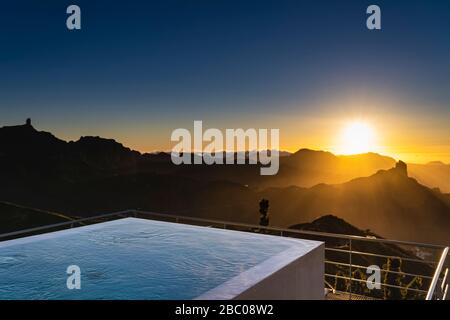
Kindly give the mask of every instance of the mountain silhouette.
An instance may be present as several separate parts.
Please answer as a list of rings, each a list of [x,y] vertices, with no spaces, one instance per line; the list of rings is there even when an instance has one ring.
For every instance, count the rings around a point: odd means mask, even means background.
[[[406,164],[399,162],[396,167],[388,170],[382,170],[371,176],[358,178],[342,184],[330,185],[321,184],[310,188],[289,187],[285,188],[270,188],[260,193],[260,196],[271,200],[271,208],[276,214],[272,215],[274,224],[288,226],[295,223],[311,221],[319,217],[330,213],[341,218],[362,229],[369,229],[387,238],[412,240],[437,243],[450,243],[450,208],[447,196],[419,184],[415,179],[408,177]]]
[[[310,187],[320,183],[324,183],[333,184],[345,182],[357,177],[368,176],[376,172],[381,169],[387,169],[393,167],[396,161],[391,158],[372,153],[347,156],[337,156],[329,152],[320,151],[316,151],[308,149],[301,149],[289,157],[281,158],[279,174],[271,179],[268,183],[272,186],[276,185],[281,186],[286,186],[295,185],[305,187]]]
[[[83,137],[76,141],[67,142],[59,139],[47,132],[37,131],[29,122],[23,125],[0,128],[0,199],[26,206],[78,216],[88,216],[131,208],[191,216],[251,223],[258,223],[258,202],[262,197],[270,200],[271,225],[285,227],[310,221],[327,214],[333,214],[362,229],[370,229],[384,237],[399,239],[443,243],[449,243],[450,195],[444,194],[437,189],[430,189],[408,176],[407,164],[396,163],[394,159],[371,153],[352,156],[336,156],[330,153],[305,149],[280,158],[280,173],[275,176],[260,176],[258,165],[205,165],[179,166],[173,165],[168,153],[142,154],[132,150],[113,140],[96,137]]]
[[[105,139],[98,137],[82,137],[77,141],[66,142],[57,138],[50,133],[36,130],[30,121],[23,125],[0,127],[0,173],[4,179],[29,181],[35,179],[41,179],[58,182],[62,180],[73,181],[86,180],[96,177],[113,175],[123,172],[134,172],[138,161],[141,156],[139,152],[133,151],[111,139]]]
[[[310,222],[300,224],[296,224],[289,227],[290,229],[303,230],[322,232],[347,235],[352,235],[364,237],[371,237],[382,238],[368,230],[362,230],[352,225],[343,219],[333,215],[329,214],[320,217]]]
[[[280,157],[280,170],[275,176],[261,176],[258,165],[248,166],[183,166],[172,168],[179,175],[210,180],[227,180],[246,185],[260,190],[271,187],[287,187],[291,186],[310,187],[323,183],[330,184],[337,184],[346,182],[356,178],[369,176],[380,170],[386,170],[394,167],[397,161],[393,158],[373,153],[369,153],[353,155],[335,155],[329,152],[306,149],[302,149],[294,153]],[[430,188],[438,188],[443,192],[450,192],[450,165],[440,164],[409,164],[409,175]]]
[[[67,143],[64,141],[57,138],[50,133],[41,131],[38,131],[32,126],[30,121],[23,125],[7,126],[0,128],[0,143],[1,147],[0,154],[2,156],[21,156],[27,154],[27,155],[36,156],[40,154],[50,157],[59,154],[64,151]]]
[[[61,177],[75,181],[101,176],[118,175],[126,173],[149,172],[167,173],[205,180],[226,180],[261,189],[274,186],[283,187],[291,186],[310,187],[322,183],[333,184],[342,183],[358,177],[370,176],[381,169],[390,169],[397,162],[392,158],[373,153],[345,156],[337,156],[329,152],[302,149],[293,154],[283,153],[280,159],[280,170],[276,176],[261,176],[258,165],[240,166],[174,166],[171,162],[170,154],[165,153],[149,154],[141,154],[126,147],[112,139],[106,139],[98,137],[82,137],[77,141],[67,142],[57,138],[50,133],[36,130],[30,121],[23,125],[4,127],[0,128],[0,169],[9,173],[24,172],[38,176],[43,172],[47,178],[52,176]],[[410,164],[410,175],[431,188],[438,188],[443,192],[450,192],[450,166],[438,162],[424,165]]]

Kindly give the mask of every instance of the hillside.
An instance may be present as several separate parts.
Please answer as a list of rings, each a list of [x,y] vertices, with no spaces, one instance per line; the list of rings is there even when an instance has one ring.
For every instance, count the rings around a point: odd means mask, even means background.
[[[395,160],[391,158],[372,153],[348,156],[337,156],[329,152],[309,150],[310,149],[302,149],[288,157],[281,159],[279,174],[274,177],[270,177],[267,181],[263,183],[265,187],[282,186],[289,186],[294,185],[304,187],[311,187],[320,183],[333,184],[342,183],[358,177],[362,177],[371,175],[379,170],[392,168],[395,164]]]
[[[421,241],[422,242],[443,243],[450,244],[450,207],[443,195],[420,184],[415,180],[407,176],[406,165],[398,164],[395,168],[388,170],[382,170],[369,177],[355,179],[347,183],[334,185],[318,185],[309,189],[296,187],[282,188],[270,188],[258,194],[263,197],[271,200],[271,211],[277,213],[273,215],[273,224],[278,225],[288,226],[295,223],[311,221],[323,215],[332,214],[344,219],[353,225],[361,229],[369,229],[387,238]]]
[[[408,164],[409,169],[411,177],[415,178],[421,183],[432,188],[439,188],[441,192],[446,193],[450,193],[450,164],[445,164],[441,162],[432,162],[425,164]]]
[[[47,212],[40,210],[21,206],[10,203],[0,202],[0,234],[25,229],[52,224],[70,221],[70,217],[55,213]]]
[[[340,184],[356,178],[370,176],[381,170],[386,170],[395,166],[396,160],[392,158],[374,153],[370,153],[346,156],[333,154],[329,152],[302,149],[294,153],[280,157],[280,169],[276,176],[261,176],[258,165],[244,166],[186,166],[172,167],[166,163],[165,167],[161,162],[156,163],[158,168],[179,175],[206,180],[226,180],[249,186],[255,189],[261,190],[272,187],[284,187],[295,186],[308,188],[322,183],[329,184]],[[439,163],[431,163],[429,164],[408,164],[410,176],[416,179],[422,184],[432,188],[437,188],[444,193],[450,193],[450,165]],[[155,166],[154,157],[147,160],[146,164],[140,167],[146,171]],[[170,162],[170,155],[165,154],[166,160]]]

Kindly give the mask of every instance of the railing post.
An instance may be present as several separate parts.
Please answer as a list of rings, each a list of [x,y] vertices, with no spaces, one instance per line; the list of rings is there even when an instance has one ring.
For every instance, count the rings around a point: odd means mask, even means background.
[[[444,248],[438,263],[436,267],[435,272],[428,291],[426,298],[426,300],[432,300],[436,295],[437,297],[436,289],[438,281],[439,281],[440,275],[444,266],[449,250],[449,247],[445,247],[447,248]]]
[[[353,299],[352,298],[352,240],[350,237],[349,242],[349,275],[350,281],[349,296],[349,300]]]

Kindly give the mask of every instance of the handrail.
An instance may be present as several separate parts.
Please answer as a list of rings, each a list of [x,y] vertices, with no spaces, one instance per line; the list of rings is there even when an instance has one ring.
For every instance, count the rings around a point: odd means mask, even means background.
[[[449,247],[445,247],[447,248],[444,248],[439,261],[438,265],[436,269],[426,297],[426,300],[432,300],[436,289],[436,287],[446,259],[449,251]]]
[[[13,236],[30,233],[32,232],[46,230],[80,223],[88,221],[96,220],[104,218],[106,218],[114,216],[118,216],[132,212],[132,210],[124,210],[126,211],[121,211],[102,215],[74,220],[69,221],[60,223],[52,224],[44,226],[25,229],[7,233],[1,234],[0,235],[0,239]]]
[[[175,218],[194,221],[214,223],[217,224],[260,229],[275,231],[282,232],[280,231],[291,233],[312,235],[326,237],[345,239],[349,240],[350,239],[354,240],[370,242],[400,244],[412,246],[419,246],[425,248],[438,249],[442,249],[445,247],[444,245],[421,243],[409,241],[367,237],[353,235],[339,234],[324,232],[320,232],[305,230],[291,229],[276,227],[266,227],[258,225],[236,222],[222,221],[224,220],[206,219],[200,218],[158,213],[138,210],[129,210],[141,214],[159,216],[169,218]]]
[[[405,257],[388,255],[371,253],[369,252],[358,251],[352,250],[353,254],[369,256],[384,258],[399,259],[406,261],[421,263],[424,263],[436,265],[437,263],[436,261],[424,260],[417,259]],[[351,251],[349,250],[338,249],[332,248],[325,248],[326,251],[330,251],[344,253],[348,253]]]
[[[367,237],[351,235],[331,233],[327,232],[320,232],[305,230],[290,229],[277,227],[266,227],[252,224],[212,219],[207,219],[160,213],[140,210],[130,209],[126,210],[100,215],[64,222],[40,227],[31,228],[3,234],[0,234],[0,238],[12,236],[59,227],[94,220],[105,218],[113,216],[128,215],[135,213],[179,220],[186,220],[210,223],[232,226],[263,229],[265,230],[309,235],[343,239],[369,242],[386,243],[415,246],[419,246],[424,248],[437,249],[442,249],[446,247],[444,245],[421,243],[409,241]]]

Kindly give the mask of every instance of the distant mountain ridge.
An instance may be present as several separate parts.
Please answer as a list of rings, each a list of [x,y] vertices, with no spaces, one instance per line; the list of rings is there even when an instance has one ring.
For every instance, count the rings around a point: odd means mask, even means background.
[[[384,237],[400,239],[450,244],[450,195],[442,194],[439,190],[427,188],[408,176],[408,169],[399,163],[395,169],[396,160],[373,153],[353,156],[336,156],[330,153],[303,149],[291,155],[280,158],[280,173],[275,177],[260,176],[258,165],[209,166],[205,165],[177,166],[171,163],[169,153],[140,154],[111,139],[96,137],[82,137],[78,141],[66,142],[55,137],[51,133],[37,131],[28,123],[24,125],[0,128],[0,200],[76,216],[87,216],[131,208],[207,218],[254,223],[258,222],[258,201],[263,197],[270,200],[271,225],[284,227],[311,221],[323,215],[332,214],[344,219],[360,229],[370,229]],[[438,167],[442,164],[431,164]]]
[[[175,166],[171,163],[170,154],[165,153],[143,154],[126,147],[112,139],[106,139],[99,137],[82,137],[78,140],[67,142],[57,138],[50,133],[36,130],[29,120],[25,125],[9,126],[0,128],[0,161],[10,161],[9,167],[21,171],[17,167],[23,162],[28,160],[35,163],[40,163],[44,168],[47,164],[50,171],[58,169],[58,175],[64,175],[67,179],[75,181],[96,176],[120,175],[125,173],[152,172],[170,173],[190,177],[197,177],[201,175],[203,179],[214,180],[227,180],[261,189],[277,186],[284,187],[293,185],[303,187],[310,187],[322,183],[333,184],[342,183],[358,177],[369,176],[381,169],[387,170],[395,165],[396,160],[392,158],[373,153],[344,156],[337,156],[329,152],[306,149],[302,149],[290,155],[284,151],[280,160],[280,170],[276,176],[260,176],[259,166]],[[450,192],[450,165],[436,162],[424,165],[409,164],[410,175],[431,188],[438,188],[443,192]],[[64,159],[64,166],[60,163]]]

